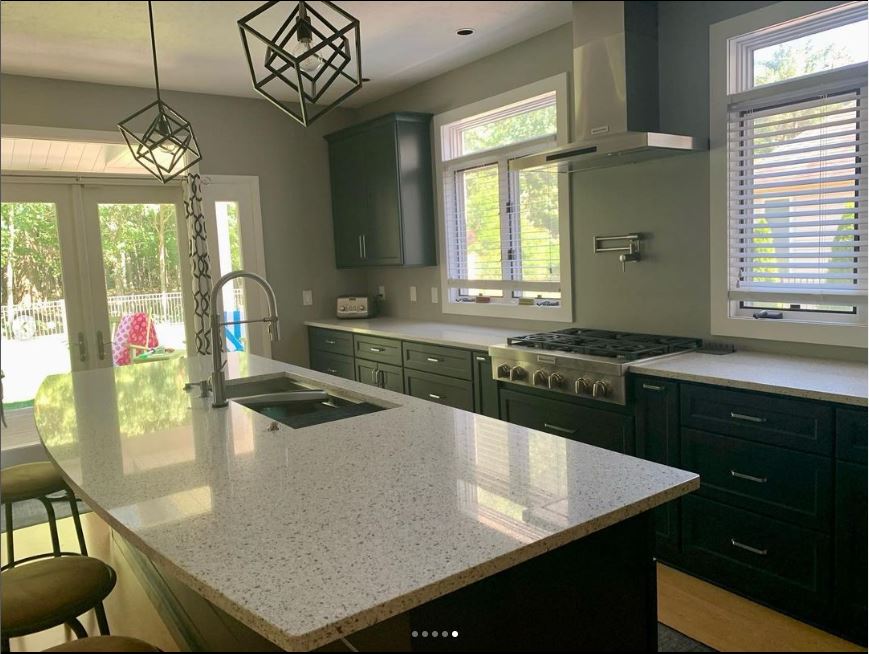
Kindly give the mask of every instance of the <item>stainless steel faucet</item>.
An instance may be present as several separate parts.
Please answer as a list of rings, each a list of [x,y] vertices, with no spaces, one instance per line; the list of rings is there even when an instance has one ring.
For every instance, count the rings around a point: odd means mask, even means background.
[[[273,342],[280,338],[276,301],[274,290],[271,286],[263,277],[251,272],[241,270],[228,273],[220,278],[214,285],[211,295],[211,330],[213,369],[212,377],[213,407],[224,407],[228,404],[225,391],[225,378],[223,370],[225,363],[222,358],[223,342],[221,335],[222,328],[229,325],[264,322],[268,324],[269,333]],[[262,287],[266,294],[269,306],[269,316],[264,318],[222,322],[221,318],[223,311],[221,289],[228,282],[237,278],[249,278],[256,282]]]

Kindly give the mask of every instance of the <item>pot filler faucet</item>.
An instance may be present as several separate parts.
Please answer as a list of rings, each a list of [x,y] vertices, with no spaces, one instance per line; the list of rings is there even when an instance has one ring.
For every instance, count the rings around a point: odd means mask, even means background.
[[[241,270],[228,273],[220,278],[214,285],[211,295],[211,333],[213,366],[212,381],[213,399],[212,406],[217,408],[228,406],[225,390],[225,377],[223,369],[225,362],[222,357],[223,343],[221,336],[222,327],[232,325],[263,322],[267,323],[272,342],[279,340],[280,336],[275,294],[273,288],[263,277],[251,272]],[[248,278],[259,284],[265,292],[267,297],[270,315],[264,318],[222,322],[220,317],[223,312],[221,290],[226,283],[237,278]]]

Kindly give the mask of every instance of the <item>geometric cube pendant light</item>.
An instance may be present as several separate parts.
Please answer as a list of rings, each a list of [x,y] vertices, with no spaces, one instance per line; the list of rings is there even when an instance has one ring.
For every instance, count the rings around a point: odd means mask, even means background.
[[[148,6],[157,100],[117,124],[133,156],[143,167],[165,184],[201,160],[201,153],[190,122],[161,99],[157,63],[153,15],[150,0]]]
[[[254,89],[278,108],[306,126],[332,109],[362,87],[360,25],[358,20],[333,3],[325,1],[267,2],[238,21],[242,41]]]

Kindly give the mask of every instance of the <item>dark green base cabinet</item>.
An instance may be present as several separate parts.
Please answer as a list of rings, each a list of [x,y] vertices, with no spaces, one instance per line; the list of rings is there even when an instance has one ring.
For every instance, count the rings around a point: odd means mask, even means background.
[[[533,391],[521,391],[502,389],[500,393],[501,403],[501,420],[546,432],[599,447],[627,454],[635,454],[634,429],[634,421],[632,415],[597,408],[577,402],[569,402],[551,399]]]
[[[698,492],[656,511],[656,555],[661,561],[856,642],[866,644],[867,610],[867,521],[866,410],[802,399],[647,377],[635,377],[632,385],[635,401],[638,456],[699,473],[702,483]]]

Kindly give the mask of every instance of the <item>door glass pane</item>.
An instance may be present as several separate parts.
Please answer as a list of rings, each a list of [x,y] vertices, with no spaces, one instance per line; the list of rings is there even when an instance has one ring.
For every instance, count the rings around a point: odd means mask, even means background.
[[[220,268],[221,276],[233,271],[242,270],[243,266],[238,202],[215,202],[215,208]],[[244,280],[236,279],[222,288],[222,296],[224,320],[246,320],[244,294]],[[247,325],[229,325],[224,328],[224,339],[227,351],[244,351],[248,349],[248,334]]]
[[[71,371],[59,236],[57,226],[57,207],[54,203],[4,202],[0,206],[0,221],[2,248],[2,279],[0,321],[3,378],[3,408],[7,411],[31,406],[38,387],[46,376]],[[8,440],[14,430],[4,432],[4,447],[14,446]]]
[[[115,366],[181,355],[185,350],[185,331],[175,206],[171,204],[98,204],[100,228],[112,343],[112,355]]]

